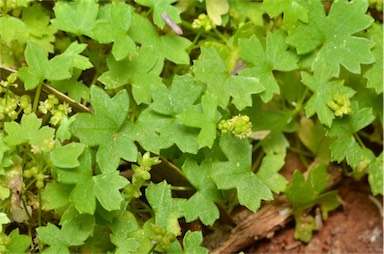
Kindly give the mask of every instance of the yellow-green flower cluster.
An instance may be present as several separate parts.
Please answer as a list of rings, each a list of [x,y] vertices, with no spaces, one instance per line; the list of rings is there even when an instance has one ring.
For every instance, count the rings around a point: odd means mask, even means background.
[[[342,116],[351,114],[352,112],[350,100],[346,95],[342,95],[338,93],[337,93],[333,95],[333,100],[328,102],[327,104],[334,112],[335,116],[342,117]]]
[[[199,15],[198,18],[193,20],[192,26],[195,30],[196,29],[204,28],[207,32],[211,30],[217,26],[213,23],[213,22],[209,17],[209,16],[203,13]]]
[[[369,7],[372,8],[376,9],[376,10],[381,12],[382,10],[383,12],[383,0],[369,0]]]
[[[218,123],[218,128],[221,132],[222,133],[231,133],[235,135],[236,137],[240,138],[244,138],[249,136],[252,130],[252,123],[250,122],[250,118],[246,115],[238,115],[228,120],[221,120],[219,124]]]
[[[59,100],[57,98],[54,94],[50,94],[46,100],[44,101],[40,101],[40,104],[38,108],[41,113],[46,114],[49,112],[53,115],[50,119],[50,124],[55,125],[59,124],[63,118],[73,111],[72,110],[70,106],[65,102],[63,104],[59,104]]]

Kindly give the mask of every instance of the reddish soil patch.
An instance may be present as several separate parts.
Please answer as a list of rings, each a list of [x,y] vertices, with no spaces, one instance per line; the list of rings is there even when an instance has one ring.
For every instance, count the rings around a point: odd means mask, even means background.
[[[204,245],[215,253],[238,253],[242,250],[232,246],[243,246],[242,251],[246,253],[330,253],[334,254],[345,253],[383,253],[383,216],[382,212],[383,200],[382,196],[372,198],[369,185],[366,179],[359,181],[347,177],[343,177],[339,173],[339,178],[335,180],[338,184],[331,189],[338,191],[343,203],[339,208],[329,213],[328,219],[324,221],[321,230],[314,233],[313,238],[308,244],[303,243],[294,239],[294,222],[292,218],[286,218],[285,223],[272,223],[269,218],[263,218],[264,214],[268,214],[269,207],[258,212],[263,214],[255,220],[250,220],[251,224],[244,223],[254,216],[251,212],[244,208],[240,208],[225,220],[221,219],[215,223],[213,228],[205,232]],[[285,166],[280,172],[289,180],[294,169],[306,170],[295,155],[289,154]],[[261,236],[259,228],[268,227],[269,222],[276,226]],[[282,217],[271,212],[274,221]],[[272,205],[270,209],[282,209],[277,205]],[[235,225],[230,226],[228,221],[232,221]],[[242,242],[245,238],[249,239],[246,243]],[[250,231],[253,235],[246,235]],[[250,228],[244,230],[244,226]],[[254,238],[262,238],[255,241]]]
[[[311,243],[304,244],[294,239],[294,227],[293,223],[288,224],[287,227],[277,232],[273,238],[269,240],[263,240],[244,250],[245,253],[383,253],[383,219],[380,211],[377,205],[369,198],[370,192],[369,186],[366,181],[357,182],[352,179],[343,179],[339,187],[338,185],[339,194],[344,203],[342,207],[330,213],[328,220],[323,222],[323,227],[319,232],[315,233]],[[382,196],[376,199],[383,205]]]

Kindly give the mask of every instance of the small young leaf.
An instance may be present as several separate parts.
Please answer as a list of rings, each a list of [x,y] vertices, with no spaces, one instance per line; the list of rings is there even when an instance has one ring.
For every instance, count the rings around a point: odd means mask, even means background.
[[[285,162],[285,153],[280,153],[276,154],[272,153],[268,153],[263,159],[260,168],[256,174],[256,176],[268,186],[268,188],[277,193],[284,192],[287,184],[287,180],[281,175],[277,172],[284,166]]]
[[[118,232],[110,235],[111,239],[111,241],[116,247],[114,254],[125,254],[136,253],[137,248],[141,245],[140,244],[134,237],[128,238],[126,233],[120,231]]]
[[[384,191],[383,184],[383,171],[384,171],[383,167],[384,163],[383,156],[383,152],[373,161],[371,161],[368,167],[368,175],[369,173],[368,179],[371,189],[373,195],[377,195],[379,194],[383,195],[383,189]]]
[[[229,10],[229,5],[227,0],[206,0],[206,7],[207,13],[210,18],[215,24],[219,26],[222,25],[222,20],[221,16],[227,14]]]
[[[216,97],[207,93],[202,96],[201,101],[201,110],[197,111],[192,109],[188,109],[184,111],[179,117],[179,118],[185,126],[191,127],[200,128],[201,130],[198,136],[197,141],[200,147],[207,147],[211,148],[213,144],[216,137],[217,110],[217,101]]]
[[[146,190],[145,195],[154,212],[156,225],[166,228],[167,232],[170,232],[177,236],[181,234],[180,227],[178,222],[178,218],[180,218],[184,215],[183,211],[182,206],[185,201],[184,199],[176,198],[172,198],[170,186],[164,180],[162,183],[156,184],[151,183]]]
[[[199,165],[194,161],[190,159],[187,159],[184,164],[182,168],[185,176],[188,180],[198,191],[192,196],[183,204],[183,208],[185,216],[187,222],[191,222],[199,218],[204,225],[212,225],[219,218],[220,214],[215,202],[219,202],[223,199],[221,194],[217,188],[215,184],[209,175],[212,164],[211,160],[205,160]]]
[[[177,254],[208,254],[209,250],[201,246],[203,239],[202,233],[200,231],[196,231],[192,232],[193,231],[188,230],[185,235],[183,240],[184,252],[182,249],[179,242],[177,241],[172,242],[168,250],[168,253]]]
[[[383,59],[383,26],[377,23],[373,23],[368,32],[368,34],[375,43],[375,47],[371,50],[375,58],[375,62],[373,66],[363,75],[368,80],[367,87],[375,89],[376,93],[379,94],[383,93],[383,65],[382,67]]]
[[[55,130],[47,126],[40,128],[42,120],[38,118],[34,113],[30,113],[32,114],[22,116],[21,123],[19,124],[15,122],[7,122],[4,124],[4,128],[8,135],[4,139],[8,145],[13,146],[19,145],[24,143],[28,143],[36,149],[36,152],[43,151],[49,151],[51,148],[49,143],[53,140]]]
[[[288,31],[292,31],[296,27],[299,20],[303,22],[308,22],[308,11],[303,0],[265,0],[262,4],[262,10],[265,10],[270,17],[274,18],[283,13],[283,24],[284,28]]]

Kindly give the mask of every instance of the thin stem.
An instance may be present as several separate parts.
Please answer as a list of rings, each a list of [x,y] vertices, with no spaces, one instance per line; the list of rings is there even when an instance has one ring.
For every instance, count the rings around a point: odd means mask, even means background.
[[[215,28],[212,29],[217,36],[221,39],[228,45],[229,45],[228,40],[222,33]]]
[[[357,133],[354,133],[353,135],[356,140],[362,148],[365,148],[365,145]]]
[[[41,83],[37,86],[36,90],[33,104],[33,109],[32,109],[34,113],[37,113],[37,110],[40,99],[40,96],[42,88],[42,83]]]
[[[41,190],[42,189],[38,188],[38,200],[39,204],[38,211],[38,226],[41,227],[42,225],[42,208],[41,210],[42,204],[41,194]]]
[[[156,248],[157,244],[156,242],[148,252],[148,254],[149,254],[153,253],[155,248]]]

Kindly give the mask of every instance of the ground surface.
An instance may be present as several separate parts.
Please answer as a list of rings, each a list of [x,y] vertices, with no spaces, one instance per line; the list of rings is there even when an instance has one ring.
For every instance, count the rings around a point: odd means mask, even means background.
[[[238,253],[242,251],[245,253],[330,253],[334,254],[355,253],[383,253],[383,224],[382,209],[383,201],[382,196],[376,197],[371,196],[370,188],[366,179],[362,179],[358,182],[351,178],[343,177],[332,189],[339,190],[339,195],[343,201],[343,205],[334,211],[330,212],[328,220],[324,221],[321,230],[315,233],[311,242],[304,244],[294,239],[294,222],[292,218],[285,220],[285,223],[280,223],[281,227],[276,227],[273,231],[272,235],[268,232],[270,239],[265,238],[261,239],[248,241],[247,245],[233,253]],[[204,245],[213,251],[213,253],[223,253],[225,250],[219,248],[227,243],[230,246],[236,245],[236,233],[234,237],[233,230],[234,226],[226,225],[223,221],[215,224],[213,232],[208,232],[204,241]],[[288,178],[293,168],[298,168],[304,170],[302,166],[294,156],[288,156],[287,164],[282,171],[284,175]],[[250,212],[244,209],[232,214],[232,219],[238,226],[247,216],[252,216]],[[239,240],[244,238],[241,234]],[[267,222],[261,222],[263,226]],[[252,224],[246,226],[252,228]],[[230,236],[232,230],[232,236]]]

